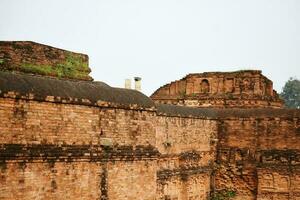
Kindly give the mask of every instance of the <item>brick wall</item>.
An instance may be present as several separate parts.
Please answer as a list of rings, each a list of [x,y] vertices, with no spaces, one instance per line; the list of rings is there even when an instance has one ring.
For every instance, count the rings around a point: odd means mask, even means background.
[[[65,198],[80,199],[163,199],[168,198],[189,199],[205,198],[209,196],[210,190],[210,176],[214,159],[215,144],[210,143],[217,133],[217,121],[194,117],[173,117],[165,115],[158,116],[152,111],[134,110],[54,103],[8,98],[0,98],[0,118],[2,122],[0,126],[1,178],[1,198],[6,199],[31,199],[36,197],[51,199]],[[172,194],[171,187],[179,191],[178,195]]]
[[[236,199],[298,199],[300,196],[298,185],[300,184],[299,180],[300,160],[300,148],[299,141],[300,137],[299,132],[300,123],[299,112],[297,115],[288,117],[281,116],[281,117],[276,116],[263,118],[257,117],[238,118],[224,119],[219,121],[219,139],[217,157],[217,165],[215,177],[215,190],[222,189],[233,190],[237,192]],[[285,111],[287,113],[293,111]]]
[[[82,199],[86,200],[93,199],[100,199],[101,195],[101,177],[102,171],[101,164],[97,163],[81,162],[29,162],[25,160],[21,162],[10,162],[1,165],[0,174],[0,199],[11,200],[20,199],[24,200],[39,199]]]
[[[155,138],[154,113],[143,111],[104,108],[100,109],[96,107],[90,107],[78,105],[60,104],[12,99],[8,98],[0,98],[1,107],[0,111],[2,123],[0,125],[1,130],[0,141],[3,144],[39,144],[94,145],[100,145],[102,138],[109,138],[114,145],[126,146],[139,145],[155,145]]]
[[[156,193],[156,160],[158,153],[155,149],[155,137],[154,116],[153,112],[84,106],[76,105],[41,102],[7,98],[0,98],[0,140],[1,164],[0,199],[31,199],[36,198],[61,199],[155,199]]]
[[[198,109],[174,106],[158,106],[157,110],[128,109],[47,102],[9,97],[0,99],[0,164],[1,172],[0,199],[31,199],[36,197],[51,199],[173,199],[179,200],[208,198],[211,191],[216,194],[220,191],[236,191],[236,199],[297,199],[299,195],[299,169],[300,161],[299,138],[300,116],[298,111],[281,109],[239,110]]]
[[[186,179],[182,179],[182,177],[177,176],[171,177],[166,181],[159,180],[158,189],[158,195],[157,199],[170,200],[204,200],[209,199],[210,183],[210,174],[208,173],[197,173],[199,174],[195,174],[189,175]]]
[[[259,200],[274,199],[288,199],[297,200],[300,196],[299,186],[300,147],[299,142],[300,110],[272,109],[229,109],[195,108],[180,106],[154,104],[149,98],[136,91],[113,88],[102,83],[83,81],[73,81],[0,72],[0,199],[99,199],[103,200],[112,199],[177,200],[206,199],[221,192],[236,192],[234,199]]]
[[[281,109],[283,103],[273,89],[272,82],[256,70],[250,70],[224,73],[220,72],[190,74],[182,79],[163,86],[151,96],[154,101],[166,104],[177,104],[186,106],[176,106],[155,104],[150,98],[136,91],[110,87],[103,82],[81,81],[89,79],[88,56],[59,49],[31,42],[0,42],[0,199],[95,199],[106,200],[110,199],[135,200],[191,200],[208,199],[212,196],[231,194],[235,200],[300,200],[300,111]],[[191,107],[215,107],[200,109]],[[27,75],[23,73],[42,75],[46,76]]]
[[[213,140],[217,135],[217,124],[216,120],[211,120],[206,117],[200,118],[196,116],[184,117],[162,115],[162,113],[156,118],[156,145],[161,154],[158,164],[157,199],[183,200],[188,199],[207,199],[210,194],[210,179],[214,161],[215,159],[215,150],[216,146]]]

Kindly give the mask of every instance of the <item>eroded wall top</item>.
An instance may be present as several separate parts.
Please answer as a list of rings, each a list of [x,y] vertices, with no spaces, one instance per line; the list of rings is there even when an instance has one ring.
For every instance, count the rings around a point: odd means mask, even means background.
[[[151,98],[157,102],[162,103],[182,105],[197,107],[240,107],[244,108],[263,107],[272,107],[277,108],[283,106],[283,102],[279,97],[275,90],[273,90],[273,85],[272,81],[265,77],[260,70],[241,70],[243,71],[227,72],[210,72],[190,74],[179,80],[172,82],[161,87],[152,94]]]
[[[57,103],[62,103],[84,105],[92,106],[109,107],[144,110],[153,110],[155,106],[151,99],[138,91],[112,87],[102,82],[93,81],[63,80],[57,78],[53,78],[40,76],[36,76],[28,74],[16,74],[9,72],[0,71],[0,97],[12,98],[30,100],[43,101]]]
[[[88,65],[88,56],[83,54],[68,51],[37,43],[29,41],[0,41],[0,70],[19,72],[26,73],[36,74],[61,78],[84,80],[93,80],[89,75],[91,71]]]

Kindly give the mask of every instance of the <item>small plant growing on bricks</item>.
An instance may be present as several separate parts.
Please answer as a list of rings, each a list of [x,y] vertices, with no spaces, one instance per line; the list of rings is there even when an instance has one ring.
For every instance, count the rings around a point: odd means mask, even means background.
[[[229,200],[233,199],[236,195],[236,192],[232,190],[221,190],[213,194],[212,195],[211,200]]]

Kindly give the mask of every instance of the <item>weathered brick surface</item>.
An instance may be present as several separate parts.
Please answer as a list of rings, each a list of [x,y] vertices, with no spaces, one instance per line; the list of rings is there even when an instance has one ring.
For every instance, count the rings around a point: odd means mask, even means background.
[[[0,70],[0,199],[94,199],[107,200],[111,199],[138,200],[205,200],[221,192],[236,192],[235,200],[300,200],[300,111],[283,109],[282,102],[272,88],[272,82],[257,71],[250,70],[226,73],[213,73],[191,74],[181,80],[160,88],[152,97],[156,102],[185,105],[181,106],[155,104],[151,99],[136,91],[113,88],[101,82],[70,80],[11,73]],[[29,42],[9,42],[0,44],[0,60],[1,70],[18,70],[27,62],[40,65],[62,66],[57,64],[66,58],[63,50],[53,48]],[[214,107],[212,108],[194,108],[196,107]],[[54,57],[48,56],[52,53]]]
[[[156,145],[161,154],[158,165],[157,199],[169,199],[173,200],[177,199],[181,200],[188,199],[205,199],[209,196],[210,190],[210,174],[212,170],[212,164],[214,161],[215,143],[212,142],[216,136],[217,130],[217,122],[212,120],[197,118],[167,117],[169,116],[158,116],[156,122]]]
[[[0,106],[0,138],[1,180],[1,190],[0,199],[31,199],[35,198],[50,199],[155,199],[156,193],[156,160],[158,152],[155,148],[155,139],[154,116],[153,112],[107,108],[91,107],[85,106],[20,100],[8,98],[0,98]],[[145,185],[143,180],[150,183]]]
[[[298,175],[300,168],[300,148],[299,141],[300,137],[299,132],[300,121],[299,116],[296,118],[266,118],[262,119],[258,118],[236,118],[221,120],[219,126],[219,139],[217,157],[218,167],[215,176],[215,189],[233,189],[237,191],[237,195],[236,199],[297,199],[298,191],[294,189],[298,183]]]
[[[298,167],[298,169],[286,167],[276,167],[276,169],[268,168],[262,168],[258,169],[258,193],[257,200],[273,199],[284,200],[289,199],[293,199],[297,200],[300,199],[300,171]]]
[[[233,108],[231,107],[246,108],[269,107],[279,108],[283,106],[283,102],[279,98],[277,94],[273,89],[273,85],[272,81],[263,76],[259,70],[245,70],[244,71],[228,72],[210,72],[194,74],[190,74],[180,80],[172,82],[163,86],[154,92],[151,96],[152,99],[158,103],[181,105],[196,107],[204,107]]]
[[[47,162],[37,162],[29,163],[25,161],[20,163],[10,162],[4,165],[1,165],[0,174],[0,199],[11,200],[20,199],[24,200],[41,199],[82,199],[86,200],[91,199],[100,199],[101,191],[100,192],[101,174],[101,169],[100,164],[84,162]]]
[[[158,116],[156,120],[156,128],[157,146],[160,152],[164,154],[178,154],[189,151],[199,151],[203,152],[214,151],[211,141],[216,136],[217,128],[217,122],[214,120],[203,119],[191,118],[171,117],[165,116]]]
[[[108,189],[107,193],[109,199],[120,199],[129,200],[136,199],[155,200],[156,196],[156,176],[157,168],[156,161],[136,161],[132,162],[120,162],[108,163],[107,168],[107,185]]]
[[[209,198],[210,184],[210,174],[204,173],[200,173],[202,174],[197,174],[191,175],[185,178],[175,176],[170,178],[167,182],[163,181],[158,186],[157,199],[160,200],[182,200],[180,199],[195,200],[202,199],[204,200]]]
[[[186,117],[194,116],[201,117],[205,116],[212,122],[216,120],[218,124],[216,155],[215,166],[213,166],[211,186],[212,193],[217,194],[222,191],[233,191],[237,194],[233,199],[298,199],[297,183],[300,159],[299,155],[300,149],[299,137],[300,115],[299,111],[280,109],[282,102],[272,87],[272,82],[262,75],[260,71],[251,70],[226,73],[212,73],[190,74],[184,78],[166,85],[158,89],[151,97],[155,101],[161,103],[183,105],[190,107],[214,107],[214,110],[206,109],[179,108],[172,106],[159,106],[159,110],[168,115]],[[188,144],[193,144],[193,138],[190,134],[186,140]],[[205,130],[212,130],[203,124],[201,132],[205,134]],[[196,127],[191,126],[189,132],[198,131]],[[206,147],[200,142],[196,150]],[[179,136],[175,136],[178,140],[183,134],[179,131]],[[214,150],[209,155],[214,156]],[[168,133],[168,129],[161,131]],[[181,148],[179,143],[176,148]],[[177,126],[173,124],[171,129]],[[160,134],[166,137],[168,134]]]
[[[89,75],[91,71],[88,65],[88,56],[83,54],[76,53],[29,41],[0,41],[0,70],[4,70],[27,73],[59,77],[63,78],[85,80],[93,80]]]
[[[17,100],[6,98],[0,98],[0,105],[1,103],[0,114],[2,123],[0,125],[1,130],[0,141],[3,144],[56,144],[60,145],[65,144],[90,144],[92,145],[101,144],[101,138],[107,138],[111,139],[113,145],[126,145],[131,146],[136,144],[141,145],[155,145],[155,128],[153,123],[154,119],[153,113],[149,113],[141,111],[103,108],[81,106],[79,105],[59,104],[31,101]]]
[[[289,195],[289,199],[297,199],[298,192],[297,185],[299,167],[299,113],[288,111],[277,111],[272,114],[263,112],[259,110],[229,111],[212,111],[200,109],[196,112],[188,113],[189,109],[184,109],[177,107],[167,110],[161,110],[157,113],[152,111],[120,109],[104,107],[42,102],[30,100],[15,99],[11,98],[0,98],[0,133],[1,180],[9,180],[3,182],[1,193],[4,199],[24,199],[38,197],[50,199],[64,198],[97,199],[205,199],[211,191],[229,189],[237,192],[236,199],[279,198]],[[277,177],[276,173],[283,174],[290,182],[285,192],[281,191],[278,181],[274,177],[273,189],[264,189],[264,184],[268,184],[268,180],[264,174]],[[74,176],[85,176],[80,179],[75,178],[71,179],[62,175],[58,178],[54,174],[66,172],[69,166],[79,168]],[[26,187],[34,189],[23,189],[22,182],[31,183],[32,179],[39,183]],[[39,175],[37,171],[47,171],[50,165],[59,168]],[[87,180],[87,188],[80,184],[82,179]],[[20,179],[20,185],[12,187],[16,181],[11,179]],[[57,187],[57,191],[42,188],[50,187],[52,182],[52,187]],[[278,172],[274,169],[283,169]],[[22,171],[17,171],[22,166]],[[26,177],[21,173],[26,172]],[[80,190],[76,187],[85,188]]]

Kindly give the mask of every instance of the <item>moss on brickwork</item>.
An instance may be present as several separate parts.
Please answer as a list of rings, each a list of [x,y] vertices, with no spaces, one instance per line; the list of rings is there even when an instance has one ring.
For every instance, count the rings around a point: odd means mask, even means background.
[[[88,63],[84,61],[82,57],[71,53],[66,53],[66,59],[65,66],[70,66],[75,68],[76,69],[84,71],[88,71],[89,70],[88,65]]]
[[[45,75],[50,74],[54,71],[51,66],[47,65],[37,65],[26,63],[24,63],[21,67],[20,65],[20,69],[22,72],[31,73]]]
[[[211,200],[230,200],[234,198],[236,196],[236,192],[232,190],[223,190],[219,191],[216,193],[212,195]]]
[[[86,78],[86,74],[89,70],[88,63],[84,61],[82,57],[71,53],[66,53],[65,60],[64,62],[55,64],[54,66],[46,65],[38,65],[30,63],[25,63],[20,66],[20,69],[22,72],[29,73],[44,75],[56,76],[60,78],[67,78],[84,79]]]
[[[37,74],[62,78],[85,80],[93,80],[89,75],[90,71],[91,71],[88,65],[88,56],[86,55],[72,52],[32,42],[24,41],[15,42],[15,41],[10,42],[6,42],[0,41],[0,71],[15,71],[25,73]]]

